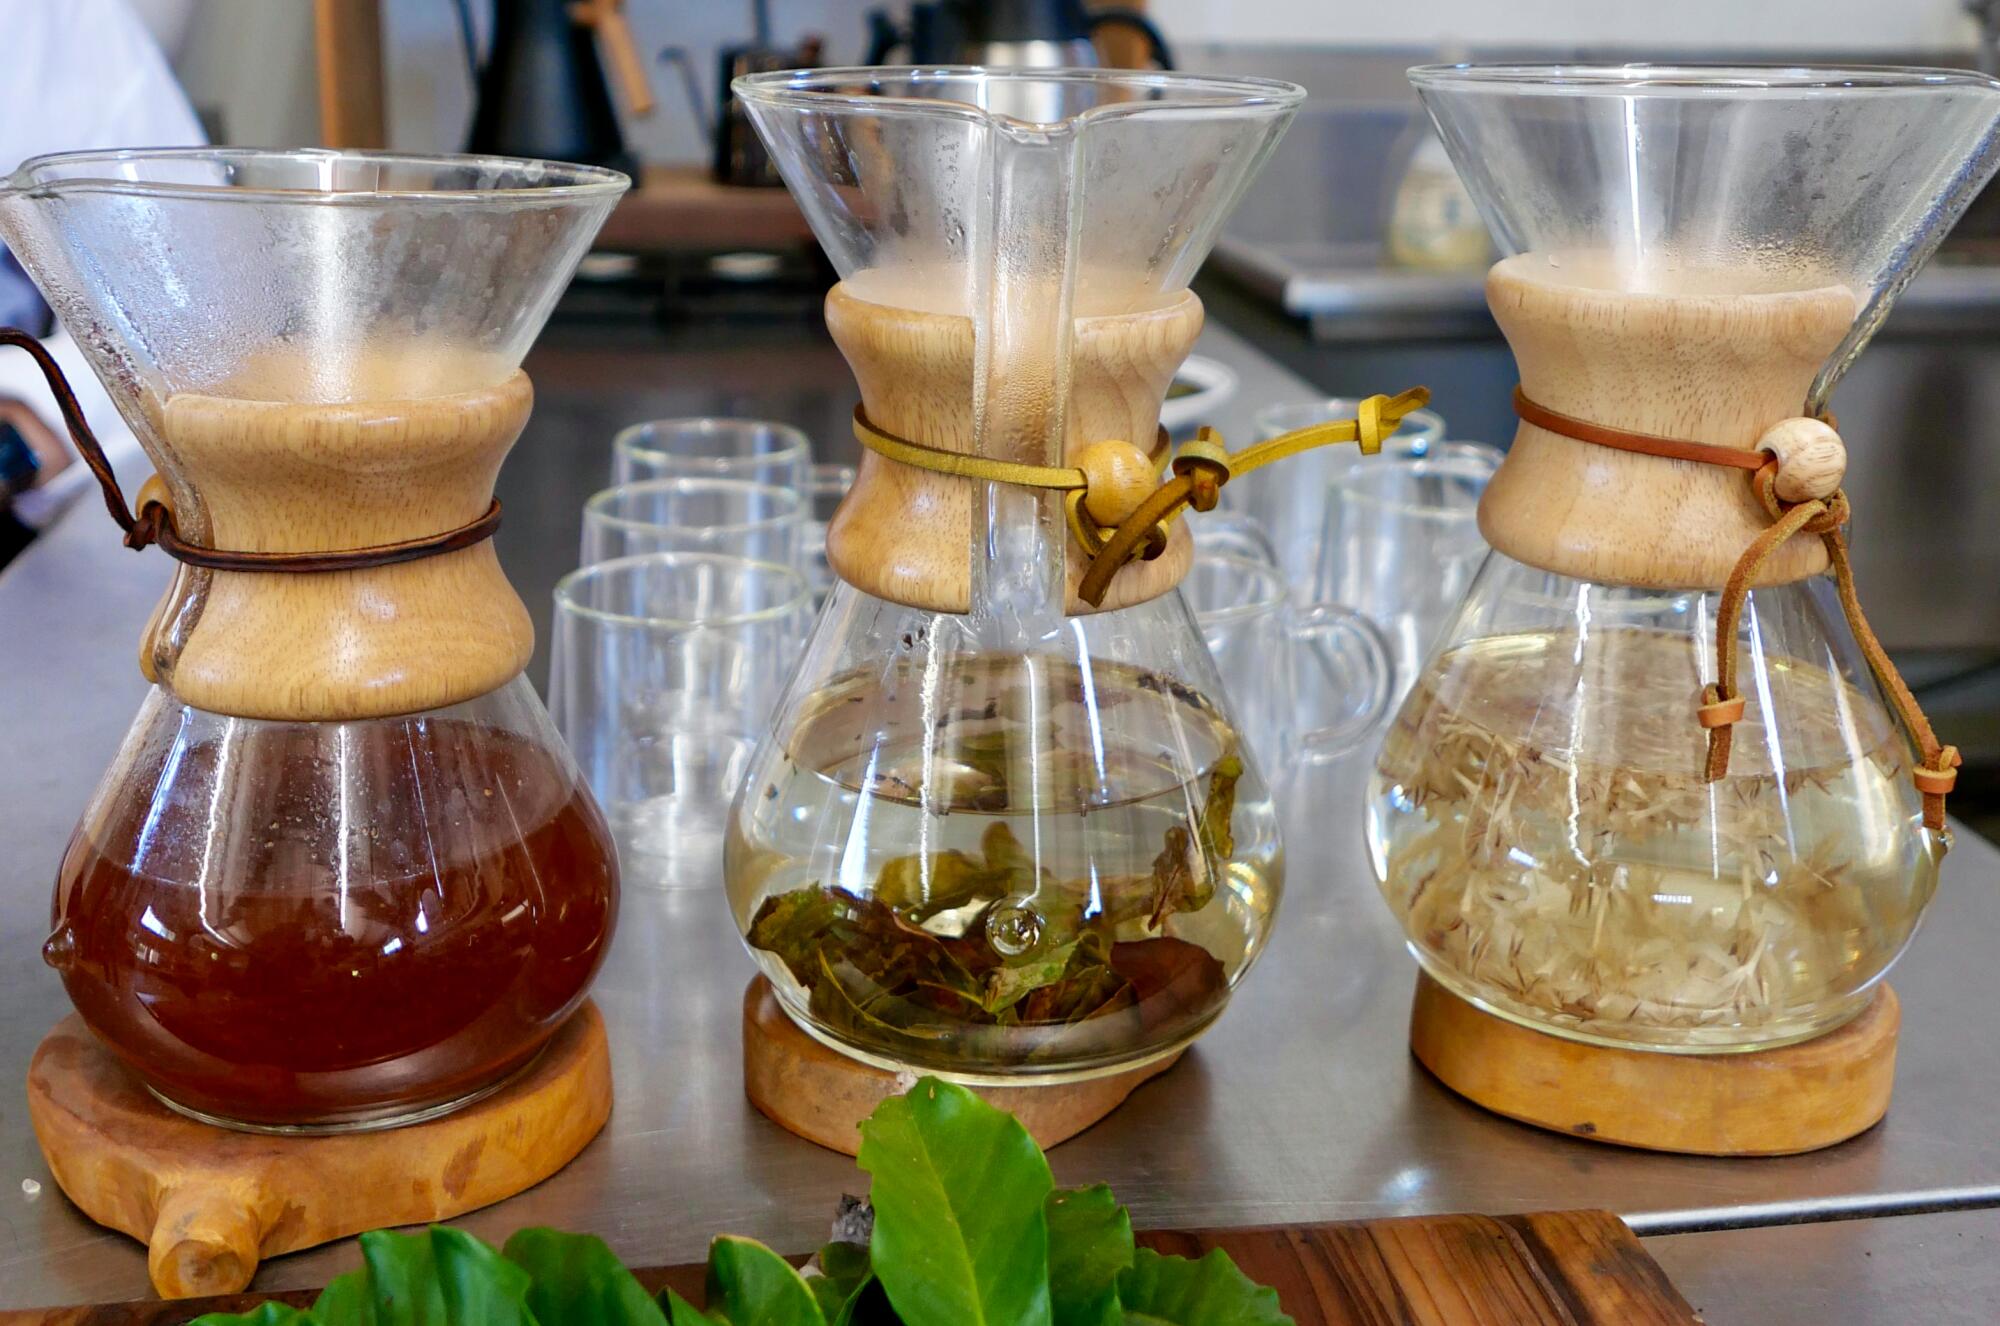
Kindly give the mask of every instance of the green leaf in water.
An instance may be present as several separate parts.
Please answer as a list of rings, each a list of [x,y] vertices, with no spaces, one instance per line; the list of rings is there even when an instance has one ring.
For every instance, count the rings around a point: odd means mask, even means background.
[[[1121,1310],[1117,1286],[1120,1274],[1134,1263],[1134,1242],[1128,1211],[1118,1203],[1108,1186],[1102,1184],[1084,1188],[1058,1189],[1050,1194],[1044,1207],[1049,1230],[1049,1279],[1054,1326],[1120,1326]]]
[[[1119,1293],[1128,1323],[1158,1323],[1162,1326],[1295,1326],[1291,1318],[1282,1312],[1275,1289],[1258,1285],[1243,1274],[1219,1248],[1196,1260],[1139,1249],[1132,1266],[1119,1277]]]
[[[746,1238],[725,1235],[717,1237],[711,1244],[707,1270],[706,1292],[708,1312],[733,1326],[825,1326],[825,1321],[811,1288],[795,1267],[761,1243]]]
[[[904,1326],[1051,1326],[1047,1223],[1043,1206],[1054,1185],[1045,1157],[1022,1125],[1012,1116],[987,1104],[964,1087],[925,1077],[908,1094],[885,1101],[863,1123],[859,1165],[872,1176],[870,1199],[876,1216],[870,1256],[876,1273]]]
[[[531,1283],[526,1302],[538,1321],[548,1326],[558,1323],[577,1326],[667,1326],[663,1311],[599,1237],[565,1233],[547,1228],[529,1228],[519,1231],[506,1242],[501,1255],[530,1274]]]

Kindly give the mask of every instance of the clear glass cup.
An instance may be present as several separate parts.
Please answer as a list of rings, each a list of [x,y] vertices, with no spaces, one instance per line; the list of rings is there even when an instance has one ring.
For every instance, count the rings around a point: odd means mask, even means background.
[[[556,586],[549,703],[555,722],[610,822],[626,884],[641,887],[704,887],[720,883],[722,827],[754,747],[797,659],[811,613],[804,579],[789,566],[705,553],[663,552],[595,563],[568,574]]]
[[[1481,496],[1495,472],[1496,462],[1476,452],[1457,454],[1371,458],[1338,476],[1329,491],[1313,598],[1354,608],[1378,624],[1388,639],[1394,674],[1392,696],[1398,704],[1410,689],[1489,551],[1478,527],[1477,510]]]
[[[749,419],[695,417],[649,421],[623,429],[614,439],[612,477],[614,484],[671,477],[728,478],[805,491],[811,478],[811,442],[801,430],[783,423]]]
[[[1223,489],[1220,509],[1248,516],[1264,526],[1290,584],[1299,592],[1311,585],[1318,558],[1329,486],[1362,456],[1351,444],[1316,448],[1287,459],[1283,464],[1232,479]],[[1360,401],[1339,397],[1266,406],[1253,417],[1258,442],[1330,420],[1355,418]],[[1432,410],[1420,409],[1406,415],[1396,433],[1384,443],[1383,455],[1422,455],[1444,439],[1446,422]]]
[[[1276,567],[1280,561],[1266,525],[1248,512],[1216,510],[1187,516],[1194,530],[1197,560],[1216,554],[1235,554]]]
[[[1363,615],[1338,604],[1295,605],[1280,571],[1263,557],[1230,551],[1203,550],[1181,587],[1220,673],[1231,708],[1274,783],[1303,764],[1328,761],[1354,748],[1375,726],[1387,707],[1394,672],[1383,633]]]
[[[593,495],[584,505],[581,560],[584,565],[652,552],[705,552],[794,566],[800,556],[805,501],[796,490],[730,479],[674,478],[621,484]]]
[[[798,563],[812,589],[816,607],[828,595],[834,576],[826,556],[827,527],[839,505],[853,484],[857,473],[854,466],[820,463],[811,466],[808,490],[809,512],[803,528]]]

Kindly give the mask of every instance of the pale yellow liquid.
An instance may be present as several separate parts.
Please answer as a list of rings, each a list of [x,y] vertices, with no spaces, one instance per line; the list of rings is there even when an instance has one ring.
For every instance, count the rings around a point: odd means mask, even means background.
[[[1767,681],[1785,718],[1773,743],[1756,720],[1740,725],[1729,775],[1714,785],[1702,780],[1703,735],[1693,719],[1685,638],[1637,630],[1602,633],[1589,647],[1610,665],[1578,687],[1567,663],[1577,638],[1543,633],[1492,637],[1446,653],[1417,685],[1385,742],[1368,797],[1369,845],[1379,881],[1421,963],[1450,989],[1508,1017],[1580,1039],[1694,1051],[1756,1047],[1806,1038],[1850,1018],[1909,939],[1934,889],[1943,843],[1921,828],[1902,740],[1875,704],[1813,665],[1778,659]]]

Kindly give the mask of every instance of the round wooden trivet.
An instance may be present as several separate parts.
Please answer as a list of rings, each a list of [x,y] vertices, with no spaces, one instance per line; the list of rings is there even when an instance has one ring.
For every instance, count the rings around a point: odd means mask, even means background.
[[[852,1059],[828,1047],[799,1028],[784,1011],[770,982],[760,974],[747,987],[742,1008],[745,1092],[759,1111],[794,1134],[841,1153],[855,1156],[861,1142],[858,1126],[884,1099],[905,1092],[921,1074],[899,1074]],[[1044,1150],[1075,1136],[1112,1112],[1140,1085],[1172,1068],[1184,1051],[1125,1072],[1077,1082],[1040,1086],[972,1088],[985,1100],[1016,1115]]]
[[[396,1129],[315,1137],[274,1136],[233,1131],[196,1122],[166,1108],[71,1014],[44,1037],[31,1062],[27,1086],[31,1118],[45,1158],[64,1193],[92,1219],[148,1243],[151,1283],[169,1298],[238,1292],[248,1285],[260,1260],[379,1227],[441,1220],[512,1196],[560,1170],[601,1129],[612,1107],[610,1062],[603,1020],[593,1003],[586,1002],[523,1075],[484,1100],[435,1120]]]
[[[1448,1087],[1482,1107],[1523,1122],[1588,1140],[1677,1153],[1736,1156],[1785,1155],[1824,1148],[1863,1132],[1884,1117],[1890,1101],[1900,1020],[1899,1001],[1886,983],[1856,1019],[1813,1040],[1770,1050],[1718,1055],[1682,1055],[1600,1047],[1538,1032],[1483,1011],[1420,973],[1412,1013],[1410,1043],[1416,1058]]]

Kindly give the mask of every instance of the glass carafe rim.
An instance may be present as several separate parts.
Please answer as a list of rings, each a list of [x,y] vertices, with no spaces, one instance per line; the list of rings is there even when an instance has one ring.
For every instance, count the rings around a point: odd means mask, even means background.
[[[44,154],[27,159],[0,183],[0,192],[40,197],[93,193],[268,205],[401,205],[429,201],[454,205],[570,202],[617,196],[632,184],[628,175],[607,168],[537,158],[328,148],[255,148],[204,147],[95,149]],[[435,187],[354,189],[224,185],[128,178],[117,174],[49,174],[53,168],[107,163],[107,173],[118,165],[201,160],[227,163],[289,161],[468,170],[484,181],[513,175],[550,182],[518,183],[495,187]]]
[[[1812,95],[1847,98],[1933,87],[2000,92],[2000,81],[1976,71],[1938,67],[1854,64],[1722,63],[1575,62],[1471,63],[1417,65],[1406,70],[1408,79],[1419,89],[1476,90],[1526,95],[1688,98],[1710,96],[1775,98]]]
[[[742,100],[798,110],[822,110],[835,106],[872,113],[954,117],[991,125],[1029,127],[1039,131],[1140,114],[1217,115],[1286,114],[1306,99],[1305,88],[1282,80],[1248,76],[1082,67],[1012,68],[965,65],[851,66],[779,71],[739,76],[730,88]],[[1036,123],[955,98],[898,96],[889,88],[947,84],[955,81],[988,85],[1071,85],[1116,87],[1155,93],[1157,97],[1088,107],[1060,121]],[[854,90],[857,83],[869,85],[870,91]]]

